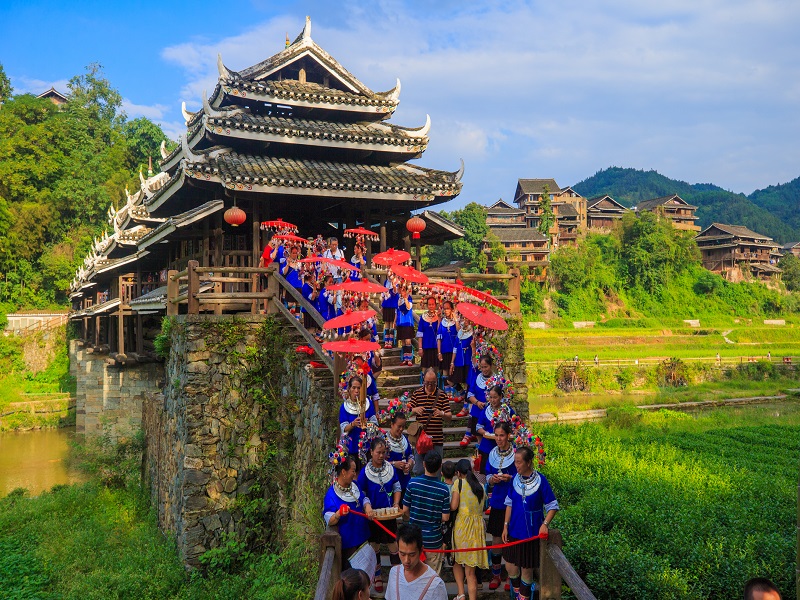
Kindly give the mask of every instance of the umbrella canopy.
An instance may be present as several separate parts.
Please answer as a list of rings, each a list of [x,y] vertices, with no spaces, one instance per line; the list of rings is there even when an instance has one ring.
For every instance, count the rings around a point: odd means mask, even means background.
[[[499,330],[508,330],[508,325],[504,319],[495,313],[484,307],[467,302],[459,302],[456,308],[460,314],[477,325],[488,329]]]
[[[388,290],[384,286],[364,280],[360,280],[358,281],[347,281],[343,283],[330,286],[327,289],[331,291],[340,291],[368,294],[377,294],[386,292]]]
[[[399,277],[407,282],[422,284],[428,283],[429,280],[427,276],[412,267],[401,265],[393,265],[391,268],[392,273]]]
[[[309,240],[292,234],[277,234],[271,239],[292,243],[303,244],[305,245],[310,244]]]
[[[410,253],[392,248],[377,254],[373,256],[372,261],[374,264],[382,266],[389,266],[398,265],[408,261],[411,257]]]
[[[478,300],[507,311],[510,312],[511,308],[487,292],[464,286],[461,290],[472,296]]]
[[[348,262],[336,259],[326,259],[326,264],[336,267],[340,269],[348,270],[353,271],[360,271],[360,268]]]
[[[270,220],[261,222],[260,230],[265,230],[272,229],[280,231],[285,231],[287,230],[297,232],[298,228],[296,225],[286,222],[279,218],[275,220]]]
[[[322,344],[322,349],[330,351],[344,353],[360,353],[378,350],[379,344],[376,342],[360,340],[353,338],[345,340],[330,341]]]
[[[353,326],[364,322],[378,315],[374,310],[368,310],[366,311],[353,311],[334,318],[327,321],[323,324],[323,328],[327,330]]]
[[[322,263],[329,264],[332,262],[336,262],[336,259],[318,256],[312,256],[299,260],[300,263]]]
[[[361,235],[368,239],[372,241],[379,241],[379,235],[376,233],[362,227],[357,228],[345,229],[344,233],[344,237],[352,237],[356,236]]]

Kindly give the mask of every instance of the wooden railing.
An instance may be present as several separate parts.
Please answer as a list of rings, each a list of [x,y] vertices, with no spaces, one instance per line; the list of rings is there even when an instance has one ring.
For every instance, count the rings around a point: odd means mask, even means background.
[[[540,561],[539,570],[540,600],[562,600],[562,582],[568,586],[576,600],[598,600],[572,566],[562,551],[562,536],[558,529],[549,529],[549,538],[540,540]],[[329,600],[332,596],[333,587],[340,577],[341,561],[341,538],[336,527],[328,527],[320,537],[319,554],[320,572],[313,600]]]
[[[222,314],[223,307],[242,306],[249,305],[251,313],[258,313],[260,301],[272,299],[274,292],[258,290],[259,275],[269,273],[268,268],[252,267],[200,267],[198,261],[191,260],[184,271],[169,271],[167,284],[167,315],[178,314],[178,305],[186,302],[188,314],[199,314],[201,307],[210,308],[216,314]],[[200,293],[201,283],[213,285],[213,291]],[[180,285],[181,281],[186,281],[186,291],[180,294]]]

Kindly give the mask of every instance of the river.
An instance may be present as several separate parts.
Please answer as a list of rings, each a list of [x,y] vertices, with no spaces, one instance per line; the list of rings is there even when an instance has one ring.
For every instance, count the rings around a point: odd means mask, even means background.
[[[31,495],[37,495],[59,484],[68,484],[81,481],[81,474],[67,467],[66,461],[69,450],[68,441],[74,433],[74,428],[46,429],[37,431],[0,433],[0,497],[7,495],[11,491],[20,487],[26,488]]]

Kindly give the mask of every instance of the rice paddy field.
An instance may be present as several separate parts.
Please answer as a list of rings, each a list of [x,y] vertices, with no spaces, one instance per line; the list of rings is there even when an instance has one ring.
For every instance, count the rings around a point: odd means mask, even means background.
[[[796,597],[794,576],[800,439],[800,401],[791,400],[767,405],[709,410],[693,414],[669,411],[652,413],[630,408],[612,410],[605,421],[572,426],[548,426],[540,431],[547,451],[547,464],[541,469],[551,482],[562,508],[554,522],[563,533],[565,554],[598,598],[641,599],[724,599],[741,597],[744,584],[750,577],[763,576],[775,581],[785,598]]]
[[[794,370],[783,361],[790,360],[792,366],[800,363],[800,323],[788,320],[785,326],[764,325],[760,322],[720,322],[718,327],[690,327],[681,323],[644,327],[642,321],[623,321],[619,326],[598,325],[589,329],[576,329],[570,326],[525,330],[525,354],[527,366],[530,409],[532,413],[576,411],[610,407],[725,399],[784,394],[800,387],[800,369]],[[577,355],[587,381],[586,389],[580,392],[563,393],[557,386],[556,368],[562,364],[573,364]],[[675,388],[658,387],[657,366],[668,358],[678,358],[686,364],[687,385]]]

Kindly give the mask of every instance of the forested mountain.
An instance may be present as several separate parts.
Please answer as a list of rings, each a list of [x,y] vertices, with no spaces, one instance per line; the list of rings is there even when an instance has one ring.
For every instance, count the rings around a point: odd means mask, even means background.
[[[138,169],[147,169],[148,156],[158,157],[158,145],[166,138],[160,127],[143,118],[128,120],[121,108],[122,98],[104,77],[100,65],[91,65],[84,74],[72,78],[68,85],[68,101],[60,106],[28,94],[13,95],[6,78],[0,77],[0,303],[0,312],[22,308],[40,308],[67,303],[66,293],[78,263],[88,250],[92,240],[107,225],[105,216],[110,204],[124,202],[124,188],[138,189]]]
[[[775,186],[770,186],[762,190],[758,190],[749,195],[749,199],[756,205],[779,217],[796,231],[800,231],[800,177],[787,183]],[[800,236],[796,235],[790,241],[800,240]]]
[[[576,191],[587,198],[608,194],[626,206],[632,206],[642,200],[664,196],[676,193],[689,203],[697,206],[698,225],[705,227],[714,222],[743,225],[783,243],[800,239],[800,178],[786,184],[756,191],[750,197],[728,191],[710,183],[692,184],[666,177],[657,172],[615,167],[609,167],[573,186]]]

